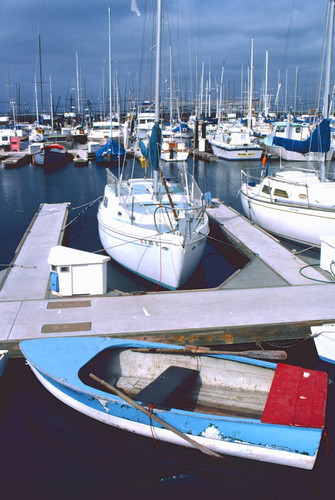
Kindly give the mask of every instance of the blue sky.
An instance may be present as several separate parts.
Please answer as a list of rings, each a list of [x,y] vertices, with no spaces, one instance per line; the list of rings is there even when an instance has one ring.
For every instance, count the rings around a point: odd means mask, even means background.
[[[103,75],[106,87],[108,71],[108,30],[107,7],[111,6],[112,20],[113,73],[118,73],[121,98],[141,88],[142,98],[148,98],[150,87],[150,56],[154,49],[152,6],[153,0],[136,0],[142,16],[130,12],[131,0],[0,0],[0,39],[1,43],[0,66],[0,113],[9,113],[9,80],[12,101],[26,103],[26,109],[34,110],[34,79],[39,80],[38,36],[41,36],[42,54],[43,94],[46,109],[49,101],[49,81],[51,76],[54,103],[59,103],[59,110],[70,107],[70,95],[75,96],[76,80],[76,51],[79,59],[82,91],[97,108],[101,107]],[[287,69],[289,95],[294,94],[296,67],[299,67],[298,99],[311,101],[317,84],[325,18],[328,0],[214,0],[165,0],[164,15],[164,63],[162,67],[162,89],[167,93],[169,74],[169,45],[172,44],[175,88],[179,74],[180,86],[190,95],[195,89],[195,62],[197,53],[199,81],[203,62],[207,81],[210,66],[212,90],[219,81],[223,62],[225,68],[224,83],[231,99],[240,96],[242,64],[246,83],[250,53],[251,39],[254,38],[254,91],[259,94],[265,75],[265,51],[269,50],[269,91],[274,101],[279,79],[282,83],[281,95],[283,99]]]

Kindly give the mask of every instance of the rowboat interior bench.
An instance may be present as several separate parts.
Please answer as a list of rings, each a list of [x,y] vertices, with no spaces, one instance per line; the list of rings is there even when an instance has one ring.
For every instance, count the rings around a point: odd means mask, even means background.
[[[323,427],[327,394],[327,374],[279,363],[276,370],[270,370],[266,367],[256,366],[251,362],[247,365],[231,359],[223,359],[213,356],[200,356],[180,354],[157,354],[138,352],[128,349],[106,349],[90,360],[79,372],[79,376],[85,384],[101,389],[89,376],[91,372],[120,390],[133,399],[147,406],[153,404],[158,407],[170,407],[202,413],[261,419],[262,423],[271,423],[283,425]]]
[[[182,402],[186,395],[192,387],[199,373],[197,370],[176,366],[169,366],[169,367],[136,395],[134,399],[146,405],[154,404],[155,406],[164,407],[178,407]]]

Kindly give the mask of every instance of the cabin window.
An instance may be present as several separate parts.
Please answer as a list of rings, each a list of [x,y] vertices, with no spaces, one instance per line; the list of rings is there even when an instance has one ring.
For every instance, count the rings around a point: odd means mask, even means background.
[[[52,271],[56,271],[57,270],[57,266],[53,265],[51,265],[51,269]]]
[[[282,198],[288,198],[288,193],[286,191],[279,189],[275,189],[274,194],[276,196],[278,196]]]
[[[276,132],[280,133],[284,133],[285,132],[285,128],[283,127],[278,127],[276,131]]]
[[[103,204],[106,209],[108,206],[108,198],[105,196],[103,200]]]
[[[300,133],[301,131],[301,127],[296,127],[296,133]]]
[[[69,267],[65,266],[67,267],[63,266],[65,267],[60,267],[60,272],[69,272]]]
[[[262,192],[266,194],[270,194],[271,193],[271,189],[268,185],[264,185],[262,189]]]
[[[308,199],[307,198],[307,195],[305,194],[299,194],[298,198],[304,200]]]

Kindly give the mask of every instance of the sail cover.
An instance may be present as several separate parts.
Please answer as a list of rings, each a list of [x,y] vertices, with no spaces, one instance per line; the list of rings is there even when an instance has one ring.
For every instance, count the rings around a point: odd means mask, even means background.
[[[284,147],[286,150],[298,152],[304,154],[310,152],[314,152],[325,153],[330,150],[330,133],[329,120],[324,119],[320,124],[313,132],[308,139],[304,141],[294,140],[280,137],[276,136],[273,136],[272,144],[275,145]]]
[[[160,126],[156,123],[152,129],[148,147],[146,147],[142,140],[139,142],[139,146],[143,155],[149,161],[155,171],[159,169],[159,163],[161,148],[161,142],[162,136]]]

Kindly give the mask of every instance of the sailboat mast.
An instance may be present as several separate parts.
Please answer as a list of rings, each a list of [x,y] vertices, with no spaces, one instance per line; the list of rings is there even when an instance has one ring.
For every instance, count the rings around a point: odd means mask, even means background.
[[[39,116],[38,103],[38,98],[37,85],[36,74],[35,77],[35,96],[36,112],[36,121],[38,124],[39,120]]]
[[[112,64],[111,43],[111,10],[109,6],[108,8],[108,16],[109,36],[109,102],[110,122],[110,139],[112,139],[112,127],[113,129],[112,120]]]
[[[54,123],[53,106],[53,101],[52,90],[52,86],[51,75],[49,76],[50,82],[50,107],[51,119],[51,123],[52,131],[54,128]]]
[[[155,124],[159,127],[160,107],[160,84],[161,62],[161,28],[162,6],[162,0],[157,0],[157,30],[156,53],[156,63],[155,86]],[[158,165],[155,165],[153,172],[153,199],[158,202],[158,186],[159,178]]]
[[[265,83],[264,102],[264,111],[266,118],[268,115],[269,110],[268,101],[268,50],[266,50],[266,54],[265,71]]]
[[[40,91],[41,109],[41,113],[43,113],[43,92],[42,87],[43,83],[42,76],[42,70],[41,51],[41,42],[40,33],[38,38],[39,42],[39,58],[40,82]]]
[[[172,104],[173,100],[172,81],[172,46],[170,46],[170,106],[169,104],[170,112],[170,134],[172,137],[172,127],[173,113]]]
[[[77,105],[78,115],[78,119],[80,119],[81,112],[80,103],[80,95],[79,76],[79,69],[78,56],[78,52],[76,52],[76,71],[77,89]]]
[[[250,73],[250,81],[249,100],[248,120],[248,128],[251,129],[252,127],[252,108],[253,88],[253,40],[252,38],[251,45],[251,54]]]
[[[329,116],[330,90],[331,69],[332,63],[333,38],[334,24],[334,10],[335,0],[331,0],[330,2],[328,14],[329,14],[328,23],[328,33],[326,50],[327,60],[326,58],[325,80],[324,91],[323,114],[323,118],[328,120]],[[326,174],[325,173],[325,159],[321,162],[320,171],[320,177],[321,181],[325,181]]]
[[[326,61],[325,78],[324,92],[323,111],[323,118],[327,119],[329,116],[330,89],[331,69],[333,42],[334,20],[334,6],[335,0],[331,0],[330,4],[328,24],[328,32],[326,53],[327,57]]]

